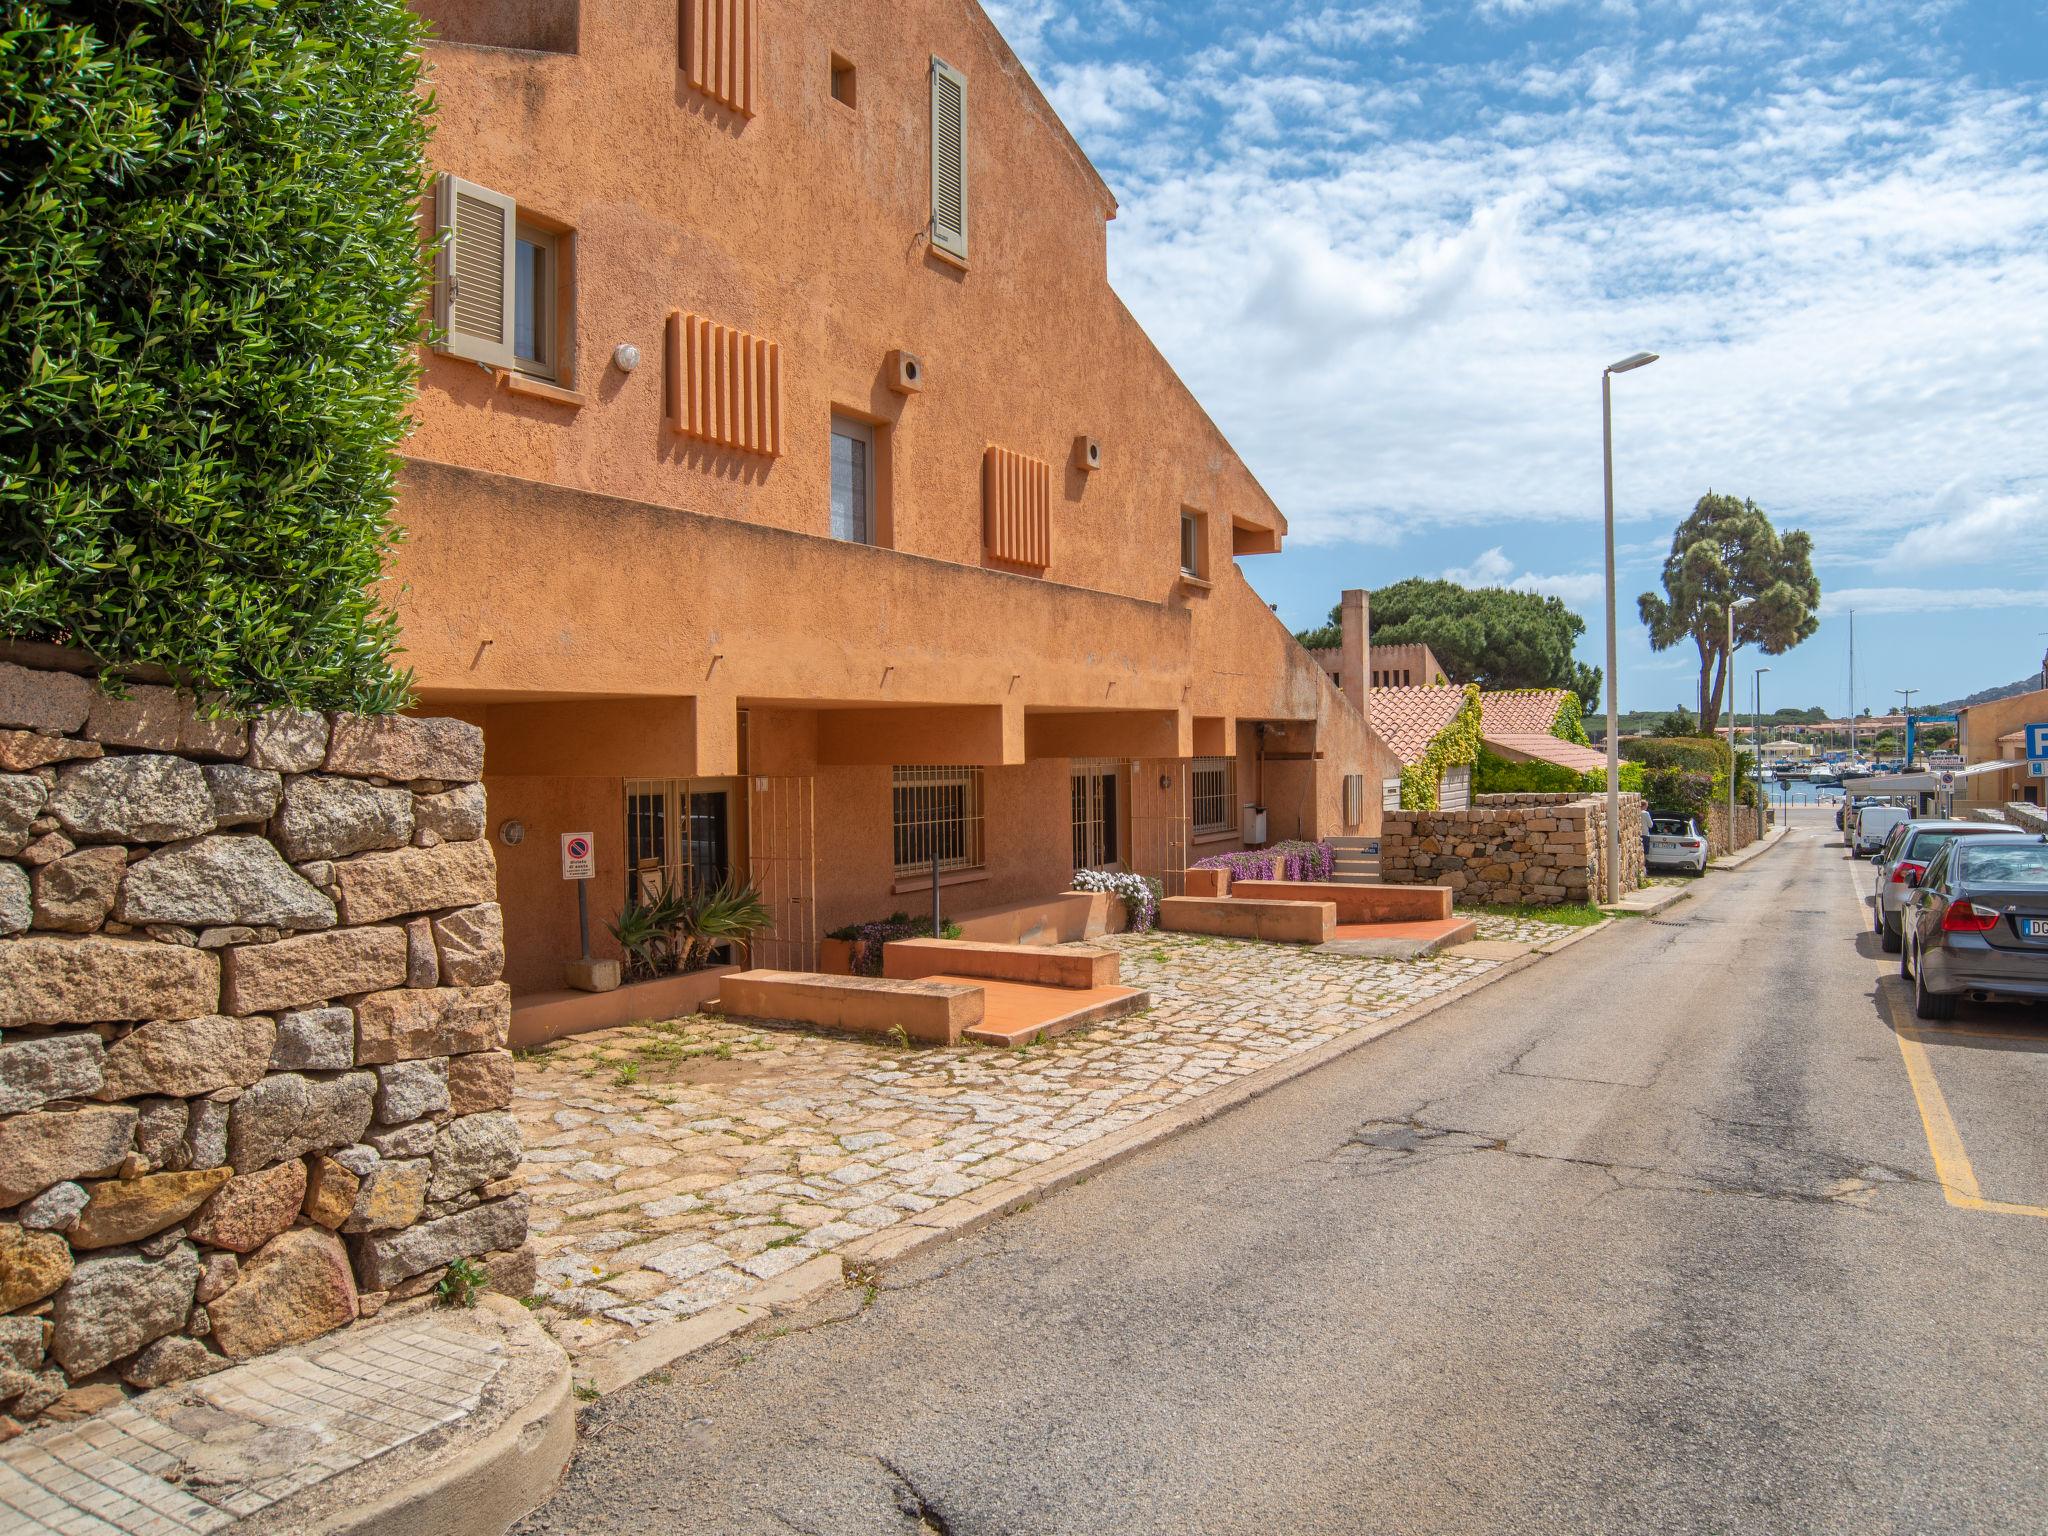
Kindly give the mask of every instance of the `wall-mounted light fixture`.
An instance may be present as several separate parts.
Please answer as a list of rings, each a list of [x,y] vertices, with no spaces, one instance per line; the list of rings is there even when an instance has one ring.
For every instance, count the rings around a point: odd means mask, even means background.
[[[501,823],[498,832],[501,842],[507,846],[516,846],[523,842],[525,831],[523,823],[516,819],[507,819]]]
[[[638,347],[630,343],[621,343],[615,348],[612,358],[613,365],[623,373],[632,373],[640,364],[640,353]]]

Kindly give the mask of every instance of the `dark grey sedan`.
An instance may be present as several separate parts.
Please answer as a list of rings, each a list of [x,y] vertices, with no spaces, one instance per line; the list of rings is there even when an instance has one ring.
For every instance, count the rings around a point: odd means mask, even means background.
[[[1964,995],[1995,994],[2013,998],[2048,999],[2048,836],[2010,834],[1959,839],[1939,850],[1923,876],[1914,879],[1911,900],[1903,915],[1904,941],[1900,972],[1915,982],[1915,1010],[1920,1019],[1951,1020]]]

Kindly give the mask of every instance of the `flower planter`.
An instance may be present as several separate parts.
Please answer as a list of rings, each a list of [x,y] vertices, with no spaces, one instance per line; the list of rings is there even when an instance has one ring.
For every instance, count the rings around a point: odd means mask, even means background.
[[[817,970],[822,974],[843,975],[852,974],[852,960],[853,942],[848,940],[826,938],[819,941]]]

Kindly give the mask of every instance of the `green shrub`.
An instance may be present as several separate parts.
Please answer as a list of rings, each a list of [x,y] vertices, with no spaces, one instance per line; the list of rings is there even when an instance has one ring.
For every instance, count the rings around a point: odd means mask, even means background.
[[[401,0],[10,0],[0,7],[0,635],[65,641],[112,666],[151,663],[241,709],[282,703],[386,712],[405,703],[409,681],[389,661],[397,626],[371,595],[393,539],[394,452],[414,392],[426,265],[419,229],[427,120],[418,89],[420,25]]]
[[[1481,692],[1476,684],[1465,684],[1460,706],[1449,722],[1429,741],[1419,761],[1403,767],[1401,774],[1401,808],[1408,810],[1432,811],[1438,808],[1441,780],[1447,768],[1476,764],[1481,749]]]
[[[1605,769],[1582,773],[1563,766],[1537,760],[1510,762],[1483,748],[1473,774],[1474,794],[1545,793],[1597,794],[1606,791]],[[1644,788],[1644,765],[1636,762],[1620,763],[1619,780],[1622,792],[1642,793]]]
[[[1710,787],[1705,800],[1725,803],[1728,795],[1728,775],[1731,770],[1731,751],[1725,738],[1702,736],[1623,738],[1619,744],[1622,757],[1640,762],[1649,770],[1678,770],[1686,774],[1706,774]],[[1741,804],[1757,804],[1757,787],[1752,778],[1750,762],[1746,756],[1734,761],[1733,768],[1737,775],[1737,798]],[[1652,801],[1652,808],[1679,815],[1677,805],[1661,806]],[[1667,794],[1682,795],[1677,789],[1667,789]],[[1699,810],[1684,814],[1703,814]]]

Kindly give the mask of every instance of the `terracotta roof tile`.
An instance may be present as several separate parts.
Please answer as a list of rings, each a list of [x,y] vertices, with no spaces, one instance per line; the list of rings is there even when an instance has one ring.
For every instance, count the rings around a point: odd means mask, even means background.
[[[1490,737],[1500,733],[1549,734],[1559,711],[1568,696],[1566,689],[1481,693],[1482,733]]]
[[[1489,747],[1548,762],[1582,772],[1604,771],[1606,762],[1604,752],[1557,738],[1545,732],[1501,732],[1485,731],[1482,738]]]
[[[1419,761],[1431,740],[1453,720],[1464,701],[1464,690],[1460,685],[1375,688],[1369,691],[1371,725],[1405,766]]]

